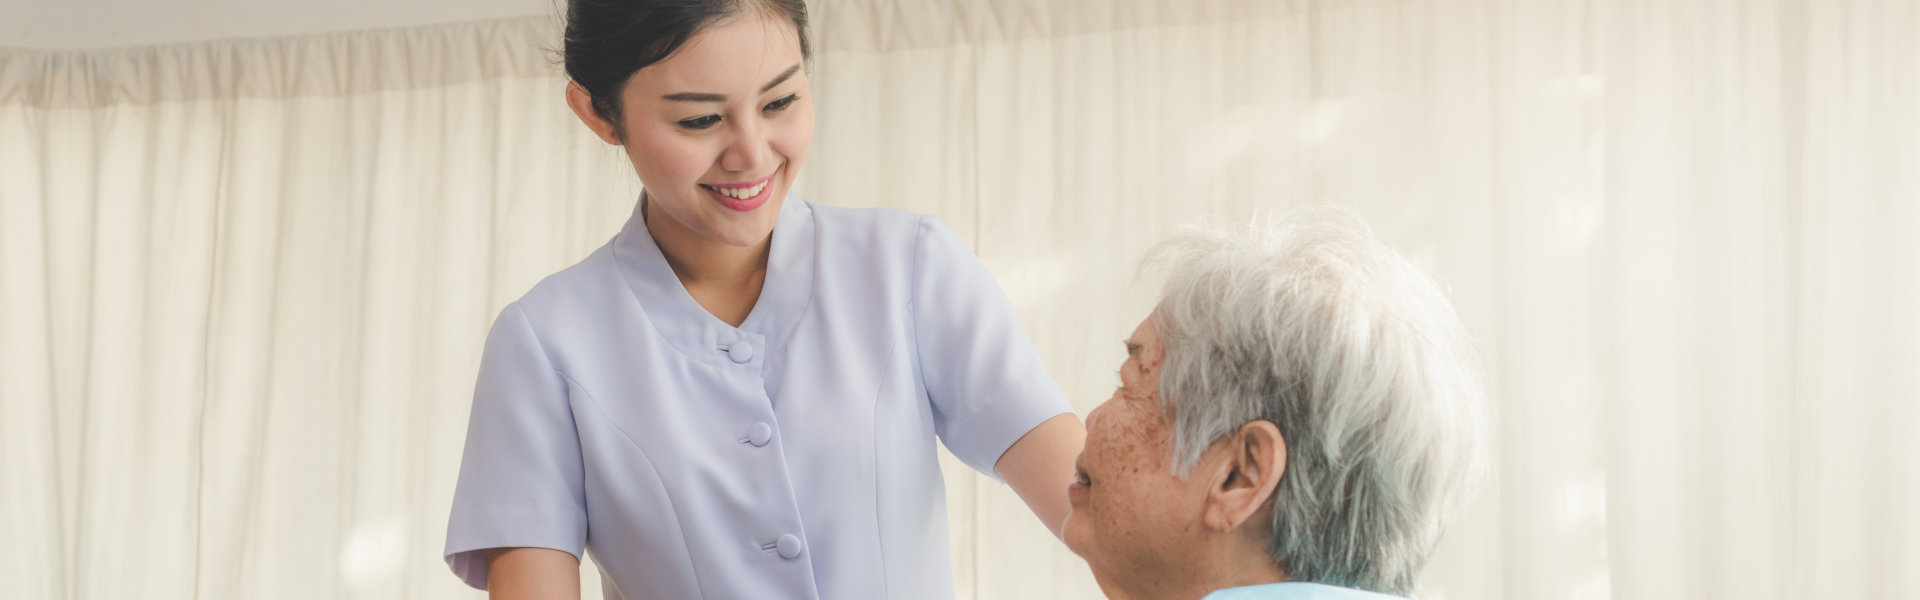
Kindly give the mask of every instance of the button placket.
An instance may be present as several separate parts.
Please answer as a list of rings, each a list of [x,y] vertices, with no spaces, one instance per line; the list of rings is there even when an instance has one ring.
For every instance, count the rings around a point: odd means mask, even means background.
[[[726,361],[741,367],[758,368],[759,364],[756,359],[764,356],[763,349],[764,337],[749,331],[738,330],[731,332],[718,332],[714,346],[716,351],[724,356]],[[767,553],[779,556],[782,560],[796,560],[805,553],[805,543],[799,536],[792,533],[783,533],[771,540],[758,544],[759,549]],[[738,443],[750,445],[755,448],[767,448],[773,441],[777,431],[769,421],[753,421],[738,438]]]

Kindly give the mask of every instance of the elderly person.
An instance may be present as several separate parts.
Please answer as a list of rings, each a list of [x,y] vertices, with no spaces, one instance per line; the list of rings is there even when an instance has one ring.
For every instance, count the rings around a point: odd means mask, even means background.
[[[1088,438],[1068,494],[1072,511],[1063,525],[1063,538],[1090,566],[1102,590],[1113,598],[1378,600],[1412,595],[1445,522],[1483,472],[1486,421],[1476,356],[1460,321],[1434,282],[1401,257],[1337,215],[1297,213],[1243,234],[1196,230],[1156,247],[1150,258],[1171,273],[1157,307],[1127,340],[1119,390],[1087,417]]]

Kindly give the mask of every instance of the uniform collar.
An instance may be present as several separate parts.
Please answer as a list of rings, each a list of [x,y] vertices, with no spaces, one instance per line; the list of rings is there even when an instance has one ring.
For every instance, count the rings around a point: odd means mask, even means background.
[[[736,329],[703,309],[689,294],[673,272],[644,223],[644,196],[611,245],[620,271],[656,331],[679,350],[700,360],[732,365],[717,349],[744,340],[762,351],[770,344],[782,344],[810,304],[815,249],[813,212],[809,203],[790,192],[783,201],[770,244],[768,267],[760,297],[742,325]],[[766,352],[757,352],[747,367],[763,365]]]

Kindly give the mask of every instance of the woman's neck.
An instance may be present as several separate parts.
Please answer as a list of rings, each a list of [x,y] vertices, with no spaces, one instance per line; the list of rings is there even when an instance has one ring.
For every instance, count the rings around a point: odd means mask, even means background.
[[[752,246],[742,247],[716,242],[689,229],[647,202],[643,207],[643,217],[648,230],[669,266],[689,294],[711,314],[732,326],[739,327],[757,302],[763,286],[769,257],[771,236]]]
[[[747,247],[735,246],[713,241],[689,229],[648,202],[643,216],[647,229],[678,278],[685,284],[731,286],[763,277],[767,263],[771,236],[757,244]]]

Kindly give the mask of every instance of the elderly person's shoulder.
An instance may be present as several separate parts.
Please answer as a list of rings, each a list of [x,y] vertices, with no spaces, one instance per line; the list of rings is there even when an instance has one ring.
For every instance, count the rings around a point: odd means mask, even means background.
[[[1202,600],[1407,600],[1402,597],[1343,587],[1315,583],[1293,582],[1284,582],[1216,590]]]

